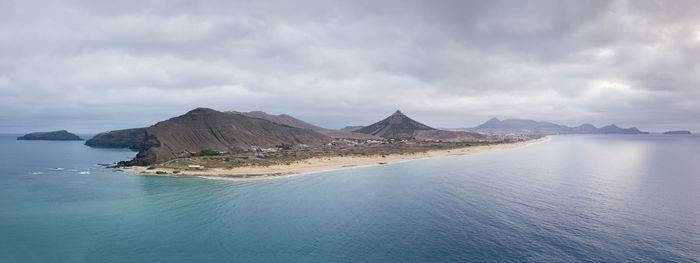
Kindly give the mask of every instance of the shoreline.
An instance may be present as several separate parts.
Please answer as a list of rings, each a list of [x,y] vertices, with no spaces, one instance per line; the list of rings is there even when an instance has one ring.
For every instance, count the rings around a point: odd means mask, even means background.
[[[257,166],[237,167],[232,169],[214,168],[199,170],[186,170],[166,168],[159,168],[148,170],[148,166],[136,166],[126,167],[123,169],[143,174],[154,175],[158,172],[165,172],[168,174],[157,174],[177,177],[178,176],[212,177],[231,178],[259,178],[312,173],[363,166],[378,165],[445,156],[462,155],[492,150],[518,147],[545,140],[548,136],[540,138],[517,142],[488,145],[473,146],[446,150],[436,150],[416,153],[396,154],[381,156],[382,155],[364,156],[325,156],[315,157],[303,160],[286,165]],[[176,174],[172,172],[176,170],[180,172]]]

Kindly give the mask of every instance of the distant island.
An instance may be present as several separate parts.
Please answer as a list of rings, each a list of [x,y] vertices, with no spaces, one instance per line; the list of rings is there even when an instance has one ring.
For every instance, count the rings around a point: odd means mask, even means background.
[[[679,131],[667,131],[662,134],[666,134],[681,135],[688,135],[692,133],[689,131],[681,130],[677,130]]]
[[[23,136],[18,137],[17,140],[50,140],[65,141],[69,141],[84,140],[76,135],[65,130],[59,130],[61,131],[41,132],[35,132],[27,134]]]
[[[457,130],[463,130],[490,133],[491,134],[509,134],[532,135],[546,135],[569,134],[648,134],[648,132],[641,131],[635,127],[627,128],[621,128],[613,124],[598,128],[590,124],[583,124],[579,126],[573,127],[548,122],[544,122],[525,119],[507,119],[502,121],[496,118],[493,118],[480,125],[472,128],[462,128]]]

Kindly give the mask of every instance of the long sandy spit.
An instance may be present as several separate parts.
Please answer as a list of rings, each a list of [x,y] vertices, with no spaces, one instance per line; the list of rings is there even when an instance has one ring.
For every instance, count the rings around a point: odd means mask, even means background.
[[[455,155],[462,155],[491,150],[509,148],[521,146],[543,140],[544,138],[518,142],[466,147],[447,150],[435,150],[423,152],[386,155],[358,156],[325,156],[315,157],[303,160],[286,165],[256,166],[238,167],[230,169],[218,168],[210,168],[199,170],[187,170],[164,168],[158,168],[149,170],[147,166],[132,166],[127,169],[137,172],[147,174],[156,174],[158,171],[165,172],[169,175],[220,177],[236,177],[240,178],[288,175],[329,170],[334,170],[342,168],[362,166],[387,164],[397,162],[435,157]],[[176,174],[172,174],[176,170],[180,172]]]

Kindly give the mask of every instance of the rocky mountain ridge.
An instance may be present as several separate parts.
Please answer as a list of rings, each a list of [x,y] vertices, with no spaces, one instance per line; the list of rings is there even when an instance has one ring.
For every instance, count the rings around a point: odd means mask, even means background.
[[[160,122],[147,128],[142,146],[135,159],[131,161],[130,165],[147,165],[161,163],[178,157],[185,156],[189,153],[210,150],[220,152],[230,152],[250,150],[257,147],[266,148],[284,144],[303,145],[318,145],[331,142],[332,138],[312,130],[292,127],[257,118],[253,118],[238,114],[227,113],[205,108],[197,108],[183,115]]]
[[[641,131],[635,127],[627,128],[621,128],[613,124],[598,128],[590,124],[583,124],[579,126],[573,127],[547,122],[543,122],[525,119],[507,119],[502,121],[496,118],[492,118],[480,125],[472,128],[463,128],[459,130],[504,134],[546,135],[565,134],[644,134],[649,133]]]

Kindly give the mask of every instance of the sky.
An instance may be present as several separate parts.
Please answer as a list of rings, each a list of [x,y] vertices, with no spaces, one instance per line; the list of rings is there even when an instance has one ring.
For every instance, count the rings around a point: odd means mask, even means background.
[[[372,124],[399,109],[407,115],[432,127],[473,127],[491,118],[525,118],[571,125],[589,123],[599,126],[614,123],[623,127],[635,126],[648,131],[684,129],[700,132],[700,15],[700,1],[562,1],[390,1],[185,1],[171,0],[69,1],[0,0],[0,133],[17,133],[63,129],[80,133],[148,126],[198,107],[241,111],[262,110],[272,114],[285,113],[327,128]]]

